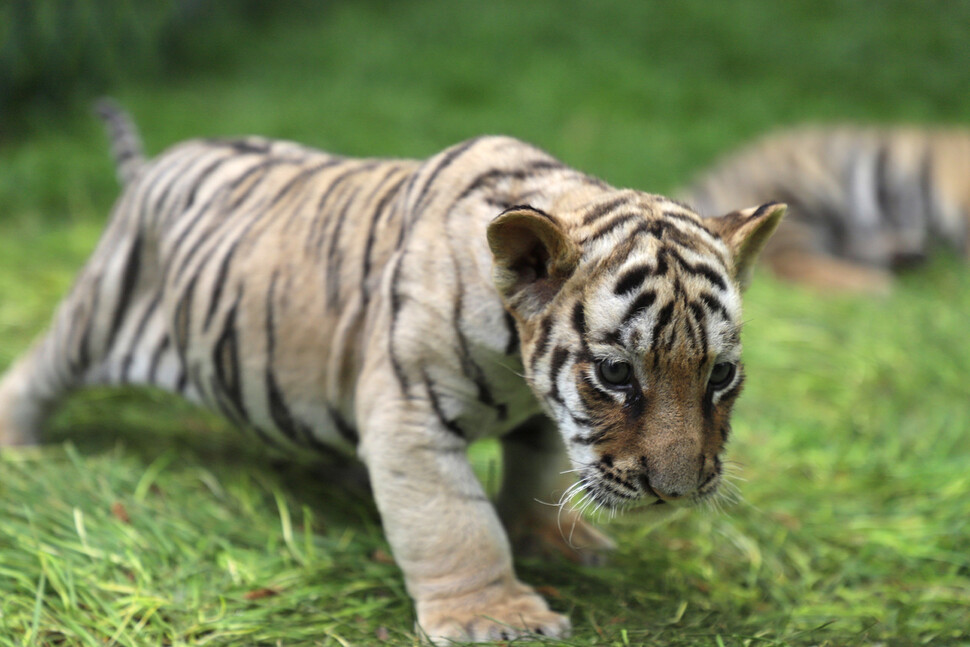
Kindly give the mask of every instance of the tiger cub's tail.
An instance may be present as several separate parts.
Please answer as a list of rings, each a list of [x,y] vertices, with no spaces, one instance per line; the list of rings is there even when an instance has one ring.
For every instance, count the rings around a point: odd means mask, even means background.
[[[124,186],[128,185],[139,173],[145,164],[146,158],[143,151],[142,140],[134,123],[129,114],[110,98],[101,98],[96,102],[94,110],[98,117],[104,122],[110,141],[112,154],[115,160],[119,182]]]

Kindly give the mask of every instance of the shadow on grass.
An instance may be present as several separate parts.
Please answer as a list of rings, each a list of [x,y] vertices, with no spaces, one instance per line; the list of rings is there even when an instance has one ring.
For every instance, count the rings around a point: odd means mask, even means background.
[[[238,429],[220,417],[170,394],[150,389],[125,388],[121,389],[94,389],[73,395],[59,407],[49,422],[44,437],[44,443],[72,443],[82,455],[96,455],[119,451],[143,464],[146,469],[165,453],[175,454],[181,464],[202,466],[216,473],[246,472],[275,485],[291,500],[318,510],[338,514],[346,522],[366,520],[369,526],[379,523],[365,468],[355,457],[337,450],[290,454],[270,448],[250,431]]]

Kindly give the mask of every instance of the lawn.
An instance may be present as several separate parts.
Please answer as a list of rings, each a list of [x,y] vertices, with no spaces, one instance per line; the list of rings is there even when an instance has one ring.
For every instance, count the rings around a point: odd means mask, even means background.
[[[219,30],[219,43],[236,43],[217,57],[172,72],[121,81],[111,90],[136,117],[151,153],[191,136],[254,133],[289,138],[344,154],[423,157],[475,133],[508,133],[535,142],[571,164],[618,185],[670,192],[718,155],[770,128],[807,121],[962,123],[970,117],[969,5],[892,2],[501,2],[488,3],[372,2],[314,4]],[[522,579],[540,586],[554,608],[570,614],[575,632],[563,645],[970,645],[970,271],[960,260],[944,254],[901,278],[888,298],[837,297],[790,287],[760,273],[746,298],[744,343],[748,383],[737,409],[729,458],[735,462],[742,501],[719,513],[698,509],[656,528],[609,526],[620,547],[608,565],[597,568],[524,560],[517,564]],[[0,645],[414,645],[412,609],[361,476],[334,464],[271,458],[220,420],[160,393],[99,390],[76,395],[50,422],[47,445],[0,454]],[[9,364],[42,329],[95,242],[117,190],[100,125],[81,107],[30,114],[22,133],[0,132],[0,368]],[[493,485],[498,468],[493,445],[472,448],[483,481]]]

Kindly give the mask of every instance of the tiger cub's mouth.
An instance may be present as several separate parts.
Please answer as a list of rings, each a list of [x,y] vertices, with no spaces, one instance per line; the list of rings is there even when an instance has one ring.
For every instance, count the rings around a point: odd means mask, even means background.
[[[715,461],[716,467],[692,492],[676,497],[663,497],[650,485],[648,476],[642,475],[630,477],[619,474],[614,470],[604,469],[601,464],[596,464],[585,470],[580,480],[583,492],[581,508],[592,507],[608,511],[612,514],[627,514],[662,508],[690,508],[715,499],[719,496],[719,488],[723,480],[723,467],[719,458]]]

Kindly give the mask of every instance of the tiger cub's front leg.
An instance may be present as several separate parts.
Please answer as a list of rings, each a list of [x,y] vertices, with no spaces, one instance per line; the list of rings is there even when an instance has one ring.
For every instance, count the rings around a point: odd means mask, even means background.
[[[357,393],[358,413],[362,431],[360,453],[368,468],[374,494],[394,557],[404,573],[407,589],[415,602],[419,631],[436,644],[449,644],[453,640],[485,641],[507,639],[530,634],[562,636],[569,632],[568,618],[550,611],[545,601],[530,587],[518,581],[514,573],[508,539],[499,518],[466,458],[466,441],[442,424],[429,398],[404,396],[386,360],[369,367],[362,376]]]
[[[541,415],[529,420],[502,438],[503,462],[503,482],[497,505],[499,513],[511,539],[516,555],[564,557],[569,560],[589,565],[601,564],[605,552],[616,548],[612,540],[583,519],[577,509],[571,505],[570,490],[566,487],[575,479],[567,479],[564,475],[573,473],[561,437],[552,421]]]

